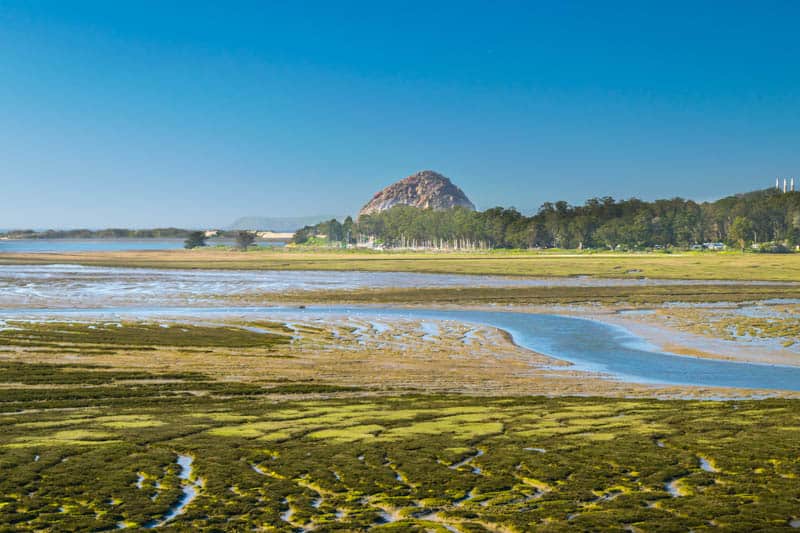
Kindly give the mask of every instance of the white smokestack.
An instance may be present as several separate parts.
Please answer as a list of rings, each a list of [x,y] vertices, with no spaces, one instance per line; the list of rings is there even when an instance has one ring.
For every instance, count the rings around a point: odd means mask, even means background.
[[[787,191],[787,180],[785,177],[783,180],[783,192],[786,193]]]
[[[779,179],[780,178],[776,178],[775,188],[776,190],[780,190]]]

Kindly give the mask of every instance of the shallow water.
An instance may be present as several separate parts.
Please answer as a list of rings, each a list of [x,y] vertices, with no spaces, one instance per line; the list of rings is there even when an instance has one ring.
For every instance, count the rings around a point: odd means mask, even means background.
[[[674,498],[682,497],[683,493],[679,486],[679,482],[681,478],[676,478],[671,480],[665,484],[665,490]]]
[[[477,452],[468,456],[460,461],[449,466],[450,469],[455,470],[461,467],[470,463],[475,459],[484,455],[484,450],[477,450]]]
[[[718,471],[711,463],[708,459],[703,457],[698,458],[700,468],[706,472],[715,473]]]
[[[429,342],[435,342],[440,335],[440,331],[437,323],[428,321],[423,321],[419,324],[423,333],[422,340]]]
[[[509,332],[517,344],[530,350],[573,363],[574,369],[602,373],[627,382],[800,391],[800,367],[747,363],[689,357],[664,352],[621,327],[591,320],[565,316],[511,312],[414,309],[329,306],[300,309],[284,307],[240,307],[218,308],[137,307],[94,309],[78,309],[0,310],[0,319],[29,319],[79,317],[108,320],[133,319],[160,319],[195,317],[224,319],[229,318],[257,320],[309,321],[331,316],[376,320],[388,323],[395,319],[452,321],[492,326]]]
[[[181,468],[178,477],[181,481],[182,496],[171,506],[161,520],[149,523],[144,526],[146,529],[150,529],[160,527],[184,512],[186,508],[196,497],[200,486],[202,486],[202,481],[198,480],[191,482],[192,466],[193,460],[191,456],[185,455],[179,455],[176,462]]]
[[[100,306],[134,304],[144,300],[153,305],[181,305],[200,304],[209,305],[228,297],[296,291],[371,289],[390,288],[487,287],[590,286],[667,285],[701,283],[697,282],[673,280],[570,278],[532,278],[520,279],[508,277],[386,272],[331,271],[207,270],[90,267],[74,265],[0,265],[0,307],[13,305],[43,307]],[[731,284],[735,282],[701,282],[717,284]]]
[[[0,240],[0,253],[39,253],[80,252],[162,250],[168,250],[183,249],[185,239],[131,238],[109,239],[99,238],[87,239],[22,239]],[[215,239],[209,241],[209,245],[221,244],[230,246],[235,243],[230,239]],[[259,242],[258,246],[285,246],[283,242]]]

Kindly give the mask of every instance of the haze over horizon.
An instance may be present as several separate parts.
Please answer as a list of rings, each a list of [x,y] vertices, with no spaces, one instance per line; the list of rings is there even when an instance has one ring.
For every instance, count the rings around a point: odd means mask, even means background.
[[[800,9],[797,2],[670,4],[558,2],[552,5],[517,2],[371,2],[309,3],[103,2],[7,1],[0,4],[0,154],[1,227],[223,227],[244,216],[289,217],[327,213],[354,214],[378,189],[420,170],[433,169],[451,178],[480,209],[503,204],[531,214],[542,202],[564,200],[579,204],[591,196],[638,197],[648,200],[678,196],[703,201],[770,186],[778,176],[799,176],[798,127],[800,120],[800,44],[795,29]]]

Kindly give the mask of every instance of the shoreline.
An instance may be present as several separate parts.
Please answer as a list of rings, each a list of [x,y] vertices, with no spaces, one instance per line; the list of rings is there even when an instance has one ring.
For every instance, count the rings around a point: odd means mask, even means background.
[[[800,367],[800,357],[796,354],[763,347],[755,349],[751,347],[739,345],[732,345],[731,341],[687,332],[673,327],[654,325],[632,317],[621,317],[609,314],[597,315],[597,320],[607,323],[620,325],[635,334],[651,342],[666,352],[671,352],[681,356],[721,360],[733,362],[781,366]],[[708,346],[708,350],[691,344]],[[715,347],[707,345],[714,344],[719,345],[716,352]]]
[[[498,307],[494,306],[432,306],[430,308],[476,310],[500,312],[504,311],[563,316],[599,322],[607,325],[620,327],[654,346],[665,353],[685,357],[774,366],[800,367],[800,356],[791,352],[765,348],[756,348],[740,345],[732,345],[732,341],[683,331],[675,327],[653,325],[631,315],[621,317],[619,310],[608,306],[604,309],[569,310],[548,308],[543,306]],[[691,344],[708,345],[708,349],[701,349]]]

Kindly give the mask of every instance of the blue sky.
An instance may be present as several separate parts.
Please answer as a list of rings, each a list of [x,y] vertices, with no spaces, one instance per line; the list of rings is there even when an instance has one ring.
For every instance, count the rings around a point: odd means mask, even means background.
[[[377,189],[420,169],[434,169],[454,179],[481,209],[501,204],[532,213],[542,202],[564,199],[577,204],[592,196],[659,198],[680,196],[703,200],[768,186],[778,176],[800,175],[800,2],[391,2],[332,2],[0,1],[0,227],[219,226],[245,215],[280,216],[354,213]]]

